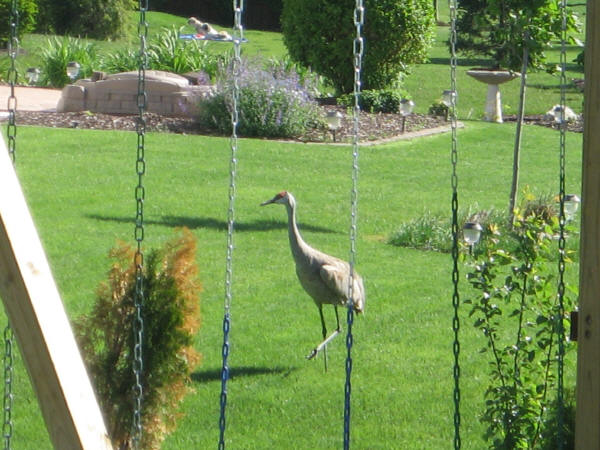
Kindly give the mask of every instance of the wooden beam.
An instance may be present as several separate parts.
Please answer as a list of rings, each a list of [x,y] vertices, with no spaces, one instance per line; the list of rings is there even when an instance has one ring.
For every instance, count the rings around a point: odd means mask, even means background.
[[[580,277],[577,380],[576,448],[584,450],[590,449],[599,450],[600,446],[600,0],[588,0],[587,7],[585,62],[585,91],[583,157],[581,233],[580,248]]]
[[[56,449],[112,449],[99,407],[44,252],[3,139],[0,134],[0,295],[14,332],[40,406],[52,443]]]

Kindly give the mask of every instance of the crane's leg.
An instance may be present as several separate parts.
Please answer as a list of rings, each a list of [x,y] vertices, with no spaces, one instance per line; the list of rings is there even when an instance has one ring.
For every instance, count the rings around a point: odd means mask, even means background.
[[[323,341],[316,347],[312,351],[307,357],[307,359],[311,359],[315,357],[321,350],[324,350],[325,362],[325,370],[327,370],[327,366],[326,347],[329,342],[339,334],[340,330],[339,319],[336,306],[335,308],[337,323],[337,329],[328,337],[326,337],[327,333],[325,322],[322,310],[322,305],[319,305],[319,311],[322,325]]]
[[[324,318],[322,309],[322,305],[319,305],[319,311],[322,327],[322,334],[323,340],[326,340],[327,334],[326,326]],[[327,348],[326,345],[323,349],[324,369],[326,373],[328,368],[327,359]]]

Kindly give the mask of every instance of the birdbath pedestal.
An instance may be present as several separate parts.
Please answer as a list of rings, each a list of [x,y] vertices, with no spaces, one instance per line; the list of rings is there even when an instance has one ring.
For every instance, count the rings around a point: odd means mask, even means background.
[[[475,79],[488,85],[485,113],[485,120],[493,122],[502,123],[503,121],[501,96],[499,86],[501,84],[512,80],[520,76],[520,74],[515,72],[500,70],[474,69],[467,71],[467,74]]]

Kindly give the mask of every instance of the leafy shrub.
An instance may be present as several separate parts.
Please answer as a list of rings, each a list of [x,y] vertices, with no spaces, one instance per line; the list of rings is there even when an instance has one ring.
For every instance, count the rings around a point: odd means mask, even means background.
[[[371,113],[398,113],[400,110],[400,106],[402,98],[408,98],[406,94],[399,90],[393,89],[383,89],[379,90],[365,90],[360,92],[359,99],[359,105],[361,110],[370,112]],[[355,102],[353,94],[344,94],[338,98],[338,104],[348,107],[353,107]]]
[[[20,39],[24,34],[32,31],[35,26],[38,9],[36,0],[20,0],[17,4],[18,13],[17,36]],[[0,0],[0,30],[0,47],[6,47],[10,39],[10,21],[12,6],[12,0]]]
[[[38,0],[40,11],[40,22],[39,31],[50,32],[61,35],[67,35],[93,38],[101,40],[112,39],[124,36],[127,28],[133,25],[130,21],[130,12],[136,8],[137,2],[130,0]]]
[[[447,116],[449,111],[449,107],[444,103],[440,100],[435,102],[429,107],[428,112],[430,115],[439,116]]]
[[[184,228],[181,235],[166,243],[162,251],[153,251],[146,255],[143,278],[145,296],[142,311],[144,324],[142,349],[143,363],[142,390],[143,396],[142,422],[144,426],[141,448],[158,448],[165,435],[176,427],[177,408],[183,397],[190,389],[187,385],[191,373],[200,360],[200,356],[192,347],[193,337],[199,327],[199,294],[201,289],[197,277],[197,266],[195,260],[196,243],[191,232]],[[114,261],[107,281],[100,286],[95,304],[91,313],[78,319],[75,326],[84,357],[99,399],[109,433],[116,448],[130,448],[133,411],[132,388],[135,382],[133,367],[133,344],[134,340],[133,319],[136,313],[134,302],[136,278],[133,248],[123,244],[109,253]]]
[[[469,314],[485,343],[480,352],[488,358],[489,383],[485,393],[485,409],[481,419],[487,426],[485,437],[493,449],[537,448],[542,436],[557,422],[546,414],[552,401],[548,393],[556,390],[557,343],[559,325],[568,330],[566,315],[559,310],[556,298],[556,265],[549,260],[548,255],[555,252],[552,238],[558,233],[558,222],[554,216],[550,222],[533,210],[529,216],[516,214],[513,235],[517,245],[510,251],[499,245],[499,239],[492,240],[486,252],[472,262],[467,278],[475,291],[474,297],[464,301],[471,307]],[[563,299],[566,312],[574,306],[573,298],[565,295]],[[564,342],[565,351],[574,348],[568,342]],[[573,263],[565,254],[565,265]]]
[[[349,0],[284,0],[281,19],[284,42],[292,59],[326,77],[340,94],[351,92],[354,84],[354,71],[353,44],[356,34],[354,23],[354,2]],[[379,89],[391,87],[397,82],[399,75],[406,72],[408,65],[425,61],[434,36],[435,22],[431,0],[365,0],[364,51],[362,85],[364,89]]]
[[[543,67],[546,62],[546,51],[553,42],[561,38],[562,19],[557,0],[510,0],[461,0],[461,6],[457,11],[457,50],[468,55],[483,55],[492,57],[495,66],[518,71],[522,71],[523,46],[527,44],[529,66],[535,69]],[[568,7],[566,13],[566,26],[569,33],[578,31],[577,18]],[[529,35],[530,39],[524,39],[525,32]],[[570,41],[575,42],[573,38],[569,36]]]
[[[270,137],[291,137],[301,135],[308,125],[318,122],[318,113],[316,105],[309,95],[307,86],[301,83],[296,72],[278,71],[269,71],[244,59],[239,70],[239,82],[240,96],[238,105],[239,117],[238,132],[245,136]],[[232,128],[231,122],[232,98],[234,83],[232,71],[223,67],[218,78],[216,94],[199,102],[198,120],[201,125],[225,134],[230,133]]]
[[[97,47],[92,43],[86,43],[78,39],[70,37],[64,37],[62,38],[54,37],[47,40],[47,45],[42,51],[41,77],[40,84],[58,87],[63,87],[71,81],[66,73],[67,64],[71,61],[76,61],[81,65],[79,78],[89,77],[92,73],[97,60]]]

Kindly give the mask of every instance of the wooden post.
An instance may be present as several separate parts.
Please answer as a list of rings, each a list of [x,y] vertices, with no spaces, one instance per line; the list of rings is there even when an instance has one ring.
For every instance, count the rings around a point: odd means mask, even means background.
[[[39,238],[30,214],[3,139],[0,134],[0,296],[13,329],[40,406],[54,449],[83,449],[106,450],[112,448],[94,393]]]
[[[583,450],[600,450],[600,0],[588,0],[587,7],[585,62],[585,93],[583,154],[582,201],[580,255],[580,283],[579,306],[577,379],[576,448]]]

